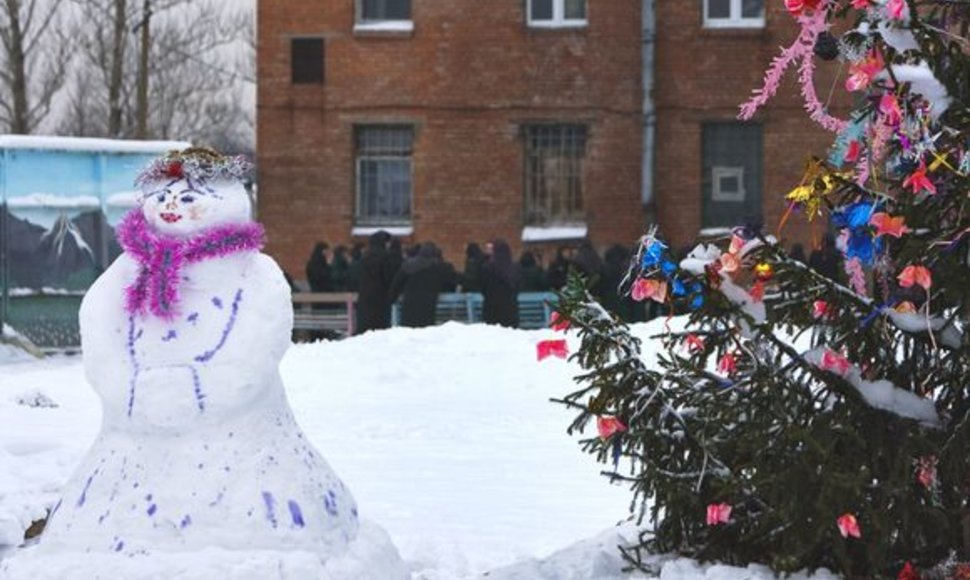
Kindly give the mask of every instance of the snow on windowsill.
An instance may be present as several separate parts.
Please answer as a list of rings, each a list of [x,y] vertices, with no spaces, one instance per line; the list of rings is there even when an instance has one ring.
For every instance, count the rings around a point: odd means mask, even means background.
[[[190,147],[191,143],[184,141],[147,141],[51,136],[0,135],[0,149],[32,149],[89,152],[142,153],[159,154],[174,149],[181,149]]]
[[[47,208],[70,209],[94,209],[100,207],[100,203],[97,197],[91,196],[75,196],[69,197],[46,193],[34,193],[23,196],[7,198],[7,205],[12,208]]]
[[[528,226],[522,229],[522,241],[527,242],[535,242],[559,240],[580,239],[585,238],[588,233],[588,227],[584,224],[579,225],[540,227]]]
[[[588,27],[588,21],[584,20],[568,20],[566,21],[531,21],[527,24],[530,28],[545,29],[583,29]]]
[[[413,21],[407,20],[385,20],[383,21],[368,21],[355,23],[353,30],[354,34],[361,34],[365,35],[369,34],[390,35],[400,34],[409,36],[414,31],[414,25]]]
[[[698,236],[705,237],[715,237],[728,235],[732,232],[732,228],[726,227],[712,227],[708,228],[703,228],[698,231]]]
[[[351,235],[357,237],[363,237],[372,235],[380,231],[384,231],[393,236],[400,237],[413,235],[413,226],[354,226],[352,229]]]

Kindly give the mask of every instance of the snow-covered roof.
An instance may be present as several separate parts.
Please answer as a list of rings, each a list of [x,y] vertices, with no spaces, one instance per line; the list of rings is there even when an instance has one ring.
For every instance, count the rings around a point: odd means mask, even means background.
[[[163,153],[173,149],[181,149],[192,146],[190,142],[182,141],[149,141],[53,136],[19,135],[0,135],[0,149],[30,149],[72,151],[87,151],[129,153],[145,153],[154,154]]]

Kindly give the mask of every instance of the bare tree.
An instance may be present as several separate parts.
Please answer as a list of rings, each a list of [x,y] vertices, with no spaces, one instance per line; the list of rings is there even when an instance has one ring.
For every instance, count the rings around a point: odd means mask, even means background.
[[[58,11],[64,0],[0,0],[0,126],[5,131],[18,134],[32,133],[50,114],[54,97],[63,85],[67,51],[67,44],[61,41],[55,33]]]
[[[233,150],[252,150],[254,108],[240,95],[255,84],[249,61],[255,59],[251,40],[253,11],[238,4],[203,0],[72,0],[77,9],[73,36],[78,39],[78,61],[61,130],[77,135],[187,139]]]

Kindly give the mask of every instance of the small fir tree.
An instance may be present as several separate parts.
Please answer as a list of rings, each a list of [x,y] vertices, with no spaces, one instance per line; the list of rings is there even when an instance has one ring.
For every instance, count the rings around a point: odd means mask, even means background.
[[[787,196],[790,211],[811,220],[826,217],[837,234],[845,272],[828,278],[788,256],[774,238],[750,227],[736,228],[729,237],[697,246],[686,259],[675,261],[655,231],[643,238],[621,291],[639,300],[657,300],[673,312],[688,312],[686,325],[672,320],[651,345],[659,350],[657,365],[642,363],[642,345],[623,324],[593,302],[577,278],[561,293],[560,315],[582,341],[573,357],[585,371],[577,380],[580,388],[560,401],[580,411],[569,431],[597,422],[599,437],[583,441],[584,448],[612,467],[606,474],[632,486],[634,515],[653,521],[653,531],[642,534],[640,548],[738,564],[761,561],[782,572],[823,566],[854,576],[896,575],[908,563],[924,570],[949,558],[970,556],[970,343],[966,336],[970,303],[970,60],[967,55],[970,2],[962,0],[785,0],[786,6],[802,27],[798,40],[771,64],[763,88],[741,110],[746,119],[775,92],[785,66],[797,65],[809,115],[838,136],[827,159],[811,159],[804,181]],[[850,72],[844,88],[859,94],[858,106],[847,121],[830,116],[814,96],[814,58],[839,55]],[[855,23],[836,41],[827,31],[834,20],[850,18]],[[638,549],[626,555],[638,562]]]

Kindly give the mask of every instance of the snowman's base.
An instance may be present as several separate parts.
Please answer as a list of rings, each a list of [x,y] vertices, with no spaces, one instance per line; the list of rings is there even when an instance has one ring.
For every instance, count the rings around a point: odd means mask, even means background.
[[[208,580],[216,579],[239,580],[262,580],[304,578],[319,580],[402,580],[409,577],[408,570],[386,532],[375,524],[362,520],[356,539],[344,554],[324,558],[320,555],[305,551],[230,550],[208,547],[193,551],[134,554],[45,552],[39,547],[24,548],[0,563],[0,578],[7,580]]]

